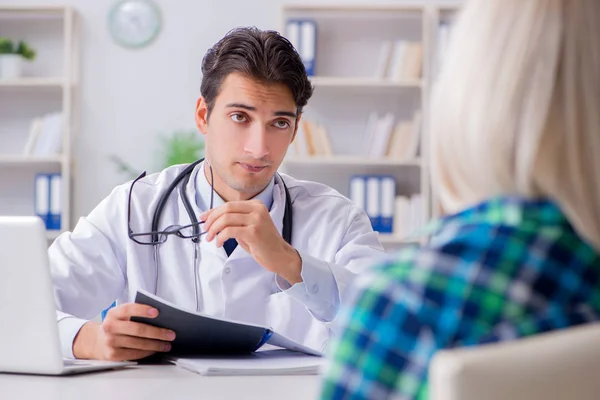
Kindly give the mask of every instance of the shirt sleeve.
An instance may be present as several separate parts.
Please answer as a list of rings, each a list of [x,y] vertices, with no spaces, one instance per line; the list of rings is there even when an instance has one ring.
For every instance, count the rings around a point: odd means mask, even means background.
[[[339,300],[340,298],[337,285],[333,274],[328,264],[313,257],[306,254],[299,253],[302,260],[302,269],[301,274],[303,281],[292,286],[284,279],[279,276],[276,277],[276,282],[280,290],[284,291],[290,296],[304,304],[314,317],[323,322],[331,322],[335,317],[339,308]]]
[[[117,299],[125,286],[125,256],[120,243],[126,243],[122,232],[126,232],[126,227],[122,221],[126,222],[121,205],[126,203],[125,191],[115,189],[111,195],[100,203],[87,217],[80,219],[72,232],[65,232],[57,238],[48,250],[57,314],[58,333],[64,358],[73,358],[72,348],[73,340],[84,323],[98,315]]]
[[[373,231],[369,218],[364,211],[353,205],[348,214],[348,221],[346,231],[331,262],[316,258],[304,252],[298,251],[302,261],[302,269],[301,274],[303,281],[292,286],[284,279],[277,275],[276,280],[278,288],[305,305],[308,310],[317,320],[327,323],[333,323],[339,313],[340,305],[345,297],[346,289],[357,275],[370,269],[377,261],[385,258],[386,254],[378,238],[378,234]]]
[[[58,326],[62,355],[64,358],[73,359],[75,358],[73,352],[73,343],[76,336],[83,325],[89,321],[82,319],[68,316],[63,318],[58,321]]]

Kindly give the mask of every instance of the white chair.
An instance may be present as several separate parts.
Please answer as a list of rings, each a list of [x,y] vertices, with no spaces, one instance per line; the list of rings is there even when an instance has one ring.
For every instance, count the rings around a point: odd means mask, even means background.
[[[600,323],[595,323],[507,342],[474,347],[439,351],[434,356],[429,368],[429,400],[577,400],[600,399]]]

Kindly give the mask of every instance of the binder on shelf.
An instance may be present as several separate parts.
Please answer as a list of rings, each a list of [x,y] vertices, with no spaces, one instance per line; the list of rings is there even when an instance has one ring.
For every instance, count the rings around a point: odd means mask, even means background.
[[[41,218],[44,222],[47,230],[61,230],[62,211],[61,197],[62,178],[60,174],[52,174],[40,173],[35,175],[34,194],[34,213]]]
[[[294,47],[299,54],[300,52],[300,22],[295,20],[289,20],[286,24],[286,37]]]
[[[366,210],[365,206],[366,204],[365,177],[360,175],[354,175],[350,177],[350,185],[349,189],[350,199],[359,207],[364,210]]]
[[[308,76],[315,76],[315,70],[316,47],[317,29],[316,22],[309,19],[293,19],[286,22],[286,36],[298,52],[303,62]]]
[[[365,208],[368,215],[371,221],[372,226],[375,231],[379,231],[381,227],[381,216],[380,193],[380,180],[378,176],[366,176],[366,203]]]
[[[393,233],[394,217],[395,206],[396,184],[394,177],[390,176],[382,176],[380,185],[381,197],[380,223],[379,232],[389,234]]]
[[[40,174],[35,175],[34,192],[34,213],[38,216],[43,220],[47,228],[48,222],[50,210],[50,178],[49,174]]]
[[[394,230],[395,205],[396,193],[396,182],[394,177],[390,175],[354,175],[350,177],[349,186],[349,197],[355,204],[365,210],[370,220],[374,230],[386,234],[392,234]]]
[[[61,200],[62,176],[59,174],[52,174],[50,177],[50,210],[48,219],[47,230],[60,230],[61,228],[62,211]]]

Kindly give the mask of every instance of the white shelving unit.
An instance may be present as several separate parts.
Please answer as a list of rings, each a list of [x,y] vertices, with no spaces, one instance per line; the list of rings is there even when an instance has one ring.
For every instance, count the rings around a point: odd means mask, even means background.
[[[333,156],[329,157],[325,156],[317,156],[302,158],[288,156],[285,161],[286,165],[294,165],[307,166],[312,165],[339,166],[363,166],[367,165],[378,166],[421,166],[421,159],[417,158],[413,160],[406,161],[396,160],[388,158],[368,158],[356,156]]]
[[[290,19],[310,19],[317,23],[316,74],[310,78],[315,88],[314,94],[305,110],[305,116],[326,126],[334,155],[298,158],[291,150],[282,165],[282,170],[298,178],[320,181],[347,195],[350,176],[358,174],[380,174],[393,175],[397,183],[397,195],[422,194],[424,203],[423,218],[428,220],[439,215],[439,207],[430,180],[430,160],[428,152],[428,107],[432,83],[439,69],[439,27],[442,22],[449,23],[460,8],[460,4],[406,4],[289,4],[282,7],[279,26],[282,33],[286,34],[286,22]],[[387,158],[369,158],[360,155],[360,147],[370,111],[392,112],[401,120],[406,120],[417,110],[421,111],[421,128],[420,153],[418,158],[403,161]],[[376,65],[383,40],[396,40],[421,41],[423,48],[422,73],[420,79],[396,80],[375,77]],[[381,234],[381,242],[390,250],[405,243],[400,236]]]
[[[21,88],[29,87],[44,88],[53,88],[58,90],[62,89],[66,86],[68,86],[68,83],[65,83],[63,79],[59,78],[43,78],[31,77],[29,78],[22,78],[15,80],[0,80],[0,87],[11,88]]]
[[[282,165],[282,170],[298,178],[323,182],[347,196],[350,176],[358,174],[385,174],[395,176],[398,195],[423,194],[425,219],[429,216],[429,197],[428,160],[422,155],[412,160],[398,160],[384,157],[372,158],[361,155],[361,145],[369,113],[373,111],[380,113],[393,112],[398,120],[409,120],[415,111],[425,109],[425,92],[428,88],[428,82],[431,11],[426,6],[415,4],[289,4],[282,7],[279,30],[285,35],[287,19],[310,19],[317,23],[316,65],[315,76],[310,78],[315,88],[314,94],[305,110],[306,118],[317,121],[326,127],[334,155],[330,157],[321,156],[299,158],[290,151]],[[398,80],[376,77],[377,62],[383,40],[404,40],[421,42],[423,46],[423,62],[422,73],[420,79]],[[381,234],[380,239],[387,248],[393,249],[405,243],[402,238],[393,234]]]
[[[353,87],[380,89],[388,88],[392,89],[405,88],[421,88],[424,83],[420,80],[416,80],[396,81],[376,78],[360,77],[311,77],[311,82],[316,87],[355,88]]]
[[[72,149],[77,123],[75,106],[79,80],[78,72],[79,54],[79,25],[76,13],[71,7],[53,6],[38,7],[28,6],[0,6],[0,17],[1,35],[15,41],[26,40],[37,53],[36,59],[30,63],[26,63],[23,77],[15,80],[0,80],[0,142],[4,144],[0,148],[0,215],[34,215],[34,181],[36,173],[60,173],[62,177],[61,200],[61,231],[70,229],[73,174],[73,164]],[[63,114],[62,154],[40,157],[22,154],[33,119],[46,113],[59,111]],[[61,232],[48,230],[47,236],[49,240],[55,239]]]
[[[461,4],[445,4],[443,5],[431,7],[430,14],[429,34],[431,38],[430,46],[428,50],[428,57],[431,61],[429,65],[429,76],[434,77],[438,75],[443,60],[444,50],[449,39],[450,30],[446,30],[446,32],[442,33],[442,25],[450,27],[461,8]],[[429,186],[430,208],[431,218],[438,218],[441,214],[441,209],[435,187],[431,185]],[[424,136],[424,142],[427,149],[429,136],[427,133],[429,127],[426,123],[423,128],[426,133]],[[429,100],[429,93],[425,92],[425,98],[428,105]]]

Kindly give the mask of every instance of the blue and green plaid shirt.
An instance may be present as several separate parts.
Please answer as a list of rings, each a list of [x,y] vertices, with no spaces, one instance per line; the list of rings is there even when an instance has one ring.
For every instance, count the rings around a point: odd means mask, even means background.
[[[327,370],[322,392],[322,399],[384,399],[393,395],[400,399],[427,399],[427,372],[429,361],[436,350],[512,339],[598,320],[600,315],[600,259],[598,253],[579,237],[558,207],[549,201],[514,198],[496,198],[455,215],[440,220],[429,243],[418,249],[406,249],[389,262],[356,280],[351,291],[352,306],[344,308],[340,317],[342,332],[328,347],[331,363]]]

